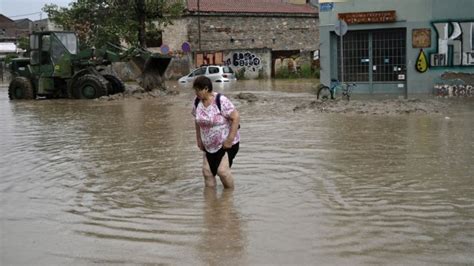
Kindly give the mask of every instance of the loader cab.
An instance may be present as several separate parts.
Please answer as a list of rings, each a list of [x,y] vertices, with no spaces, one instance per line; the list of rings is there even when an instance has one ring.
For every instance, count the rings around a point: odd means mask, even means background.
[[[47,32],[35,32],[30,37],[30,50],[31,64],[33,75],[37,77],[34,81],[36,87],[39,95],[49,95],[57,91],[59,87],[65,87],[65,84],[56,84],[59,82],[64,83],[64,79],[70,78],[72,74],[71,63],[70,64],[71,55],[77,54],[78,50],[77,36],[72,32]]]
[[[33,65],[42,65],[57,64],[61,58],[64,54],[77,54],[78,50],[78,44],[76,35],[72,32],[39,32],[33,33],[30,37],[31,63]]]

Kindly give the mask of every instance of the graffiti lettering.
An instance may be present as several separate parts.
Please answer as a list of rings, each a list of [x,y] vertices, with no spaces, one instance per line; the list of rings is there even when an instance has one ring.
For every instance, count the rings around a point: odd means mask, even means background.
[[[474,52],[467,52],[466,55],[466,64],[469,65],[474,65]]]
[[[431,54],[431,66],[474,66],[474,55],[473,38],[474,22],[448,22],[444,23],[434,23],[433,25],[438,35],[438,52]],[[450,30],[450,24],[452,29]]]
[[[231,53],[226,56],[224,62],[225,64],[234,68],[246,68],[246,70],[253,71],[257,71],[262,67],[261,64],[261,59],[256,55],[249,52],[233,52],[235,53]]]
[[[432,54],[432,59],[431,61],[433,66],[442,66],[447,65],[446,55],[444,54],[434,54],[433,56]]]
[[[472,54],[474,53],[473,40],[474,22],[469,22],[465,23],[461,23],[461,26],[463,34],[463,48],[462,61],[462,65],[474,65],[474,60],[472,60]]]
[[[442,84],[435,84],[434,87],[434,92],[436,96],[443,97],[469,97],[474,96],[474,87],[471,85],[466,85],[458,84],[460,85]]]

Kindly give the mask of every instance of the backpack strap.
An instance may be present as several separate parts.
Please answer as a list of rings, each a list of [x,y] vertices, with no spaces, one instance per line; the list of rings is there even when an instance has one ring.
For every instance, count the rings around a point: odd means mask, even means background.
[[[216,104],[220,112],[222,113],[221,108],[221,100],[220,102],[221,94],[219,93],[217,93],[216,98]]]
[[[194,103],[195,108],[197,108],[198,105],[200,101],[201,100],[197,97],[196,97]]]
[[[217,93],[216,98],[216,104],[220,112],[221,112],[221,103],[220,99],[221,95],[220,93]],[[198,105],[200,101],[201,100],[197,97],[196,97],[194,103],[195,108],[197,108]]]
[[[221,114],[222,114],[221,107],[221,100],[220,102],[221,97],[221,93],[217,93],[216,97],[215,101],[216,99],[216,104]],[[197,97],[196,97],[194,103],[195,108],[197,108],[198,105],[200,101],[201,100]],[[239,123],[238,129],[240,129],[240,125]]]

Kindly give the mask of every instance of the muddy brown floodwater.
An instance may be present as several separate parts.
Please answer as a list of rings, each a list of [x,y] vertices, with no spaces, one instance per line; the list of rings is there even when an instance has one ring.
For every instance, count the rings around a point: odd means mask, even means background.
[[[191,110],[194,93],[187,87],[169,81],[167,85],[180,94],[138,99],[133,97],[111,100],[60,100],[8,101],[6,86],[0,88],[0,265],[162,264],[215,265],[311,265],[326,264],[337,265],[396,264],[417,265],[474,264],[474,99],[422,99],[409,102],[384,96],[368,100],[369,96],[355,95],[352,103],[334,102],[323,108],[315,100],[313,81],[293,81],[238,81],[235,85],[218,84],[215,89],[228,95],[240,109],[242,143],[233,170],[236,186],[234,191],[223,191],[221,184],[216,191],[204,189],[200,169],[201,155],[196,146]],[[381,100],[392,107],[378,111]]]

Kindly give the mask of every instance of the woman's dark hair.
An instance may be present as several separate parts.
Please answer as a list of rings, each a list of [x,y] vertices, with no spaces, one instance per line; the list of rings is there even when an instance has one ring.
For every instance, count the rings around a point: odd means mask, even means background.
[[[212,84],[211,80],[207,77],[203,76],[200,76],[195,79],[193,84],[193,88],[197,90],[203,90],[207,88],[209,92],[212,92]]]

